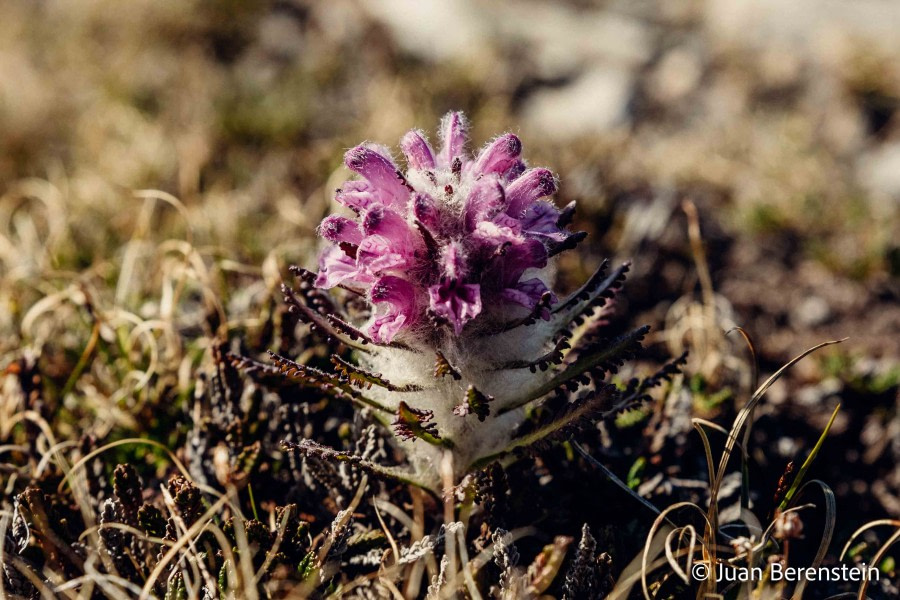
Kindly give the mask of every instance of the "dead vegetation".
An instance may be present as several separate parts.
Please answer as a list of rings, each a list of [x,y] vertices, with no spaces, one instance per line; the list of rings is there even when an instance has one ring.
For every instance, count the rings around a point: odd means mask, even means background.
[[[900,81],[891,43],[847,29],[821,51],[812,32],[796,49],[775,36],[761,50],[691,1],[683,11],[562,3],[543,22],[550,32],[571,17],[620,19],[627,86],[622,120],[594,130],[547,132],[544,111],[560,114],[592,61],[541,63],[532,31],[498,33],[474,54],[433,56],[408,45],[401,26],[349,2],[136,2],[126,11],[105,0],[67,4],[12,1],[0,25],[0,336],[0,598],[563,597],[677,597],[710,591],[743,598],[750,589],[684,580],[690,562],[784,560],[793,565],[873,563],[886,575],[867,586],[809,584],[805,598],[845,593],[894,598],[900,490],[898,367],[896,156]],[[657,390],[652,403],[503,468],[487,466],[457,495],[438,496],[318,455],[284,450],[302,440],[392,466],[403,459],[364,414],[296,385],[268,386],[237,370],[227,356],[278,354],[328,367],[330,351],[289,315],[278,290],[289,264],[314,265],[314,230],[344,173],[333,171],[344,148],[362,138],[392,139],[411,126],[430,123],[449,108],[466,109],[487,133],[512,127],[539,149],[533,160],[559,170],[562,204],[577,197],[589,245],[559,265],[562,286],[583,280],[605,254],[635,259],[620,311],[621,326],[653,325],[642,360],[619,373],[621,387],[689,349],[686,373]],[[847,336],[852,339],[805,358],[776,380],[765,380],[802,349]],[[761,584],[762,596],[792,591]],[[756,361],[768,392],[755,385]],[[754,341],[752,354],[736,324]]]

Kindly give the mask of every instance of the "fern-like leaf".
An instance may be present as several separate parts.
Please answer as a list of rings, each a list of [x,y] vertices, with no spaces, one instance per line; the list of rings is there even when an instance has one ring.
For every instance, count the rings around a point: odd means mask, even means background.
[[[561,323],[567,324],[570,328],[572,323],[579,324],[594,308],[604,305],[609,298],[613,296],[621,286],[630,267],[630,263],[624,263],[606,276],[609,260],[604,260],[600,267],[583,286],[554,308],[553,313]]]
[[[402,386],[395,385],[385,379],[378,373],[371,372],[349,362],[335,354],[331,356],[331,361],[335,368],[350,384],[360,388],[370,389],[373,385],[384,388],[390,391],[399,392],[408,392],[421,391],[422,387],[413,384],[409,384]]]
[[[334,462],[345,462],[356,466],[365,471],[375,475],[419,486],[427,489],[426,485],[417,479],[413,473],[400,467],[381,465],[354,454],[325,446],[308,439],[304,439],[297,442],[281,441],[282,450]]]
[[[544,372],[553,365],[558,365],[562,363],[565,356],[565,350],[569,349],[570,345],[566,336],[563,336],[558,339],[552,350],[532,361],[521,361],[511,362],[504,365],[497,370],[528,368],[533,374],[539,369]]]
[[[605,372],[615,372],[627,359],[632,358],[641,347],[641,341],[649,330],[649,326],[643,326],[612,340],[600,340],[581,350],[575,360],[566,364],[561,372],[529,394],[506,406],[500,413],[507,412],[553,393],[561,395],[565,390],[574,391],[580,386],[589,384],[591,379],[600,380]]]
[[[396,417],[392,424],[396,435],[405,441],[413,441],[421,439],[432,445],[448,445],[449,440],[443,440],[439,434],[435,423],[431,422],[434,411],[410,407],[405,401],[400,401],[396,413]]]
[[[539,422],[526,422],[515,435],[510,444],[499,453],[481,458],[469,469],[480,468],[513,452],[538,451],[560,441],[568,439],[587,423],[591,423],[604,416],[604,411],[619,393],[613,385],[605,384],[566,404],[563,409],[549,415]]]
[[[463,417],[472,414],[476,415],[479,421],[483,422],[490,414],[489,404],[494,398],[481,392],[471,384],[467,390],[465,396],[464,401],[452,409],[455,415]]]
[[[440,351],[436,352],[436,353],[436,357],[433,374],[436,379],[449,375],[455,380],[461,380],[461,373],[448,361]]]
[[[312,387],[332,397],[376,409],[385,413],[392,413],[392,410],[376,401],[361,394],[348,383],[341,380],[336,376],[308,366],[297,363],[270,351],[269,354],[284,377],[291,381]]]

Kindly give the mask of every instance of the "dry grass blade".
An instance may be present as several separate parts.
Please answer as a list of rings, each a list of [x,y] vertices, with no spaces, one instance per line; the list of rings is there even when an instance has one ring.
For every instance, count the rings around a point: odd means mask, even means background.
[[[320,568],[324,563],[326,557],[334,542],[334,539],[328,535],[317,553],[316,563],[318,568],[315,572],[315,576],[306,580],[297,590],[301,597],[304,597],[312,592],[318,582],[320,575]],[[363,475],[359,486],[353,498],[346,508],[339,513],[338,517],[332,525],[332,531],[336,531],[347,523],[352,516],[356,508],[361,502],[368,484],[368,475]]]
[[[695,527],[688,525],[673,530],[667,535],[665,545],[665,555],[674,572],[683,580],[685,584],[689,584],[690,580],[688,575],[691,571],[694,553],[696,549],[697,533]],[[681,550],[681,544],[687,534],[689,541],[688,545],[685,549],[687,558],[686,568],[682,569],[675,558]],[[672,548],[672,541],[677,536],[677,546],[674,551]]]
[[[717,516],[715,507],[717,501],[718,491],[724,476],[732,451],[743,428],[754,409],[771,386],[776,381],[790,368],[805,357],[824,347],[843,342],[846,338],[840,340],[826,341],[808,349],[789,361],[768,378],[753,394],[745,407],[741,409],[734,422],[726,442],[713,485],[711,489],[710,510],[711,531],[717,531]]]
[[[180,550],[191,543],[195,537],[209,525],[210,521],[216,514],[228,501],[227,497],[222,496],[206,510],[204,514],[182,535],[176,541],[154,567],[141,590],[140,596],[140,600],[145,600],[151,596],[154,586],[167,565],[175,558]]]
[[[271,549],[266,555],[263,563],[253,577],[254,586],[260,581],[267,571],[269,566],[277,555],[283,541],[288,522],[291,515],[286,511],[276,531],[276,538]]]
[[[879,520],[872,521],[860,527],[853,533],[845,544],[839,556],[839,560],[844,560],[847,553],[852,546],[855,540],[864,532],[874,528],[888,526],[900,529],[900,520],[892,519],[881,519]]]
[[[571,442],[574,449],[590,464],[602,472],[611,481],[649,510],[655,515],[660,515],[661,511],[651,503],[637,493],[599,461],[592,456],[577,442],[573,441]],[[674,523],[669,522],[674,527]]]
[[[465,536],[465,527],[459,527],[456,532],[457,538],[457,546],[459,550],[459,555],[461,567],[467,591],[472,600],[482,600],[482,596],[479,592],[469,564],[469,558]]]
[[[400,552],[396,541],[393,535],[390,531],[381,515],[375,498],[373,498],[372,503],[376,516],[382,529],[385,533],[386,537],[388,540],[391,548],[395,566],[399,564]]]
[[[659,529],[667,519],[668,514],[683,508],[692,508],[699,512],[708,527],[712,527],[705,512],[696,504],[689,502],[680,502],[670,506],[660,513],[651,526],[641,557],[641,575],[640,580],[645,600],[651,600],[647,578],[650,572],[651,549],[659,543],[654,544],[657,534],[664,535],[659,546],[652,554],[657,554],[665,550],[670,532]],[[705,540],[700,547],[706,555],[708,549]],[[665,562],[669,562],[668,555]],[[714,560],[709,562],[714,565]]]
[[[872,564],[877,566],[885,556],[892,546],[900,541],[900,520],[892,519],[881,519],[867,523],[856,530],[850,537],[843,548],[838,559],[843,560],[853,543],[862,533],[876,527],[886,526],[897,527],[896,531],[882,544],[876,552],[871,561]],[[865,600],[869,584],[868,578],[864,578],[856,595],[858,600]]]
[[[824,495],[825,503],[825,523],[821,539],[815,556],[810,566],[811,568],[816,569],[821,565],[824,560],[833,536],[836,524],[836,501],[834,493],[824,482],[817,480],[812,480],[801,487],[798,492],[798,497],[801,496],[807,487],[815,485],[821,489]],[[795,589],[794,598],[801,599],[808,582],[805,578],[801,578]]]
[[[103,446],[94,450],[81,458],[78,462],[74,464],[57,486],[57,492],[61,493],[65,485],[69,480],[71,476],[85,466],[90,460],[112,448],[128,444],[145,444],[159,449],[166,453],[173,463],[186,478],[191,479],[191,476],[186,466],[164,445],[154,440],[137,438],[127,438],[106,444]]]
[[[900,541],[900,528],[889,537],[872,558],[872,564],[878,565],[886,555],[892,546]],[[858,600],[864,600],[870,583],[870,579],[865,577],[861,584],[858,593]]]
[[[617,579],[615,586],[605,600],[627,600],[631,595],[632,588],[640,581],[643,576],[644,570],[643,553],[636,556],[623,570]],[[659,531],[650,554],[657,555],[662,552],[668,532]],[[646,572],[652,572],[659,568],[669,564],[669,558],[663,555],[647,565]],[[678,560],[687,554],[687,548],[674,554],[673,559]]]
[[[703,445],[706,458],[709,484],[711,487],[715,483],[714,460],[712,453],[711,446],[707,435],[700,424],[710,426],[710,422],[695,418],[691,420],[693,426],[700,436]],[[724,432],[727,436],[727,431]]]
[[[749,446],[750,438],[754,420],[754,415],[752,411],[748,418],[748,423],[744,430],[742,453],[742,478],[741,501],[742,508],[749,509],[750,500],[749,495],[749,457],[746,450]],[[749,334],[742,327],[736,327],[725,334],[727,335],[732,331],[737,331],[743,338],[747,346],[750,353],[751,377],[751,389],[758,389],[759,381],[759,364],[756,348]]]

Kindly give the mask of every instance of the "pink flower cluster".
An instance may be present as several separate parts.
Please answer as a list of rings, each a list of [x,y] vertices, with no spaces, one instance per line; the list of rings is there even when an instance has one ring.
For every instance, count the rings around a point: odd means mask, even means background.
[[[462,334],[467,324],[480,317],[507,318],[512,310],[534,310],[548,288],[537,271],[547,265],[548,258],[581,238],[563,229],[569,212],[558,210],[548,198],[558,189],[552,173],[544,168],[528,168],[520,157],[522,148],[519,138],[509,132],[488,143],[473,160],[466,154],[467,125],[463,114],[451,111],[441,122],[441,149],[436,153],[420,131],[409,131],[399,144],[409,167],[405,173],[394,163],[387,148],[365,143],[346,152],[344,164],[362,178],[346,182],[337,192],[336,200],[354,213],[354,218],[331,215],[320,224],[319,234],[332,244],[321,254],[316,285],[322,288],[347,287],[365,295],[377,309],[367,331],[377,343],[387,343],[398,336],[434,322],[449,326],[457,337]],[[541,316],[550,318],[546,309]]]

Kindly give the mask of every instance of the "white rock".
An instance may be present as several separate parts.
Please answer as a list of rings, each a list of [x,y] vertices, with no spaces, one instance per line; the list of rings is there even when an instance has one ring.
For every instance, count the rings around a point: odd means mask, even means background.
[[[633,90],[634,76],[630,70],[616,65],[598,65],[580,77],[570,85],[562,88],[538,90],[528,101],[523,110],[524,122],[549,137],[560,140],[593,133],[602,133],[626,123],[628,114],[628,104]]]
[[[861,157],[858,164],[858,171],[861,182],[872,192],[884,194],[892,197],[896,200],[900,200],[900,142],[886,144]]]

